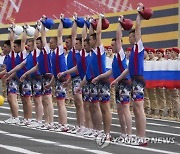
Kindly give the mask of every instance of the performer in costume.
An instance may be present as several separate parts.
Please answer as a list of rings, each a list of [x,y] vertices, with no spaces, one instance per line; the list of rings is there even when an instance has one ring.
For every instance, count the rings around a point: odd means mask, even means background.
[[[132,131],[132,119],[131,114],[129,109],[130,103],[130,89],[131,91],[130,83],[128,80],[128,76],[125,76],[122,80],[118,82],[118,84],[115,89],[116,89],[116,97],[117,109],[119,120],[121,127],[121,133],[120,137],[115,140],[113,140],[117,142],[124,141],[124,138],[128,137],[128,135],[131,135]],[[92,80],[93,83],[95,83],[100,80],[108,78],[112,75],[113,75],[114,79],[115,79],[122,74],[121,73],[127,68],[127,62],[126,57],[124,51],[122,47],[122,27],[120,23],[118,26],[118,28],[116,34],[116,38],[113,38],[112,41],[111,45],[114,55],[115,53],[112,64],[112,69],[103,74],[101,74]],[[120,20],[123,19],[123,16],[120,16]]]

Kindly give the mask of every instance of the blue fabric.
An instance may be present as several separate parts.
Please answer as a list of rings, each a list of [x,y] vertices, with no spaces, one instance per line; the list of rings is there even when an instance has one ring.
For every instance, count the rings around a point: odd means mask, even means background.
[[[144,70],[144,48],[142,51],[138,53],[138,68],[137,66],[138,72],[137,73],[139,74],[135,74],[135,69],[136,69],[134,65],[134,54],[135,56],[134,52],[135,53],[133,49],[132,49],[129,60],[129,73],[131,78],[136,75],[141,75],[142,77]]]
[[[91,60],[91,66],[94,77],[96,77],[101,74],[106,72],[106,55],[105,52],[102,56],[101,54],[101,63],[102,73],[100,72],[98,64],[98,56],[93,52],[92,51]]]
[[[66,62],[65,61],[65,57],[64,53],[58,56],[59,60],[59,66],[60,72],[62,72],[66,71],[67,69]],[[56,77],[57,77],[57,75],[59,72],[56,72],[56,53],[54,52],[52,52],[51,55],[52,71],[53,75]]]
[[[82,81],[86,73],[87,67],[90,62],[90,56],[89,55],[85,57],[86,64],[83,64],[86,66],[86,70],[84,70],[82,60],[82,56],[80,54],[79,52],[77,55],[77,68],[81,79]]]
[[[119,66],[117,57],[115,55],[112,63],[112,70],[113,76],[115,79],[119,76],[120,76],[122,72],[121,71]],[[126,58],[124,58],[122,62],[122,63],[124,70],[128,67],[127,66]]]
[[[43,52],[42,50],[37,58],[38,66],[39,71],[41,75],[48,73],[52,73],[50,58],[51,58],[51,54],[49,54],[51,53],[47,54],[47,61],[45,61]],[[48,71],[46,71],[45,67],[46,63],[48,67]]]
[[[74,67],[75,66],[77,65],[74,65],[73,60],[72,52],[73,53],[71,49],[68,54],[67,61],[67,68],[70,69]],[[73,73],[69,75],[71,75],[71,77],[74,77],[78,75],[77,73]],[[76,54],[76,63],[77,61],[77,52]]]

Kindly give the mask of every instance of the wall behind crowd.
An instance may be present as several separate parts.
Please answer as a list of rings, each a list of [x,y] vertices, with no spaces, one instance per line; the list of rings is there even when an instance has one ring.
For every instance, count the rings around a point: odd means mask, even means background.
[[[152,7],[154,13],[151,20],[149,21],[143,20],[142,23],[142,35],[143,41],[145,46],[156,48],[162,48],[177,47],[178,45],[178,34],[179,36],[178,27],[178,22],[179,24],[178,17],[179,8],[178,2],[174,4],[155,7]],[[136,17],[137,12],[134,7],[134,10],[124,11],[125,12],[109,13],[105,14],[105,15],[110,22],[110,26],[107,30],[103,31],[102,38],[103,43],[105,46],[110,45],[111,39],[115,36],[115,32],[117,28],[117,20],[119,15],[124,15],[126,19],[127,18],[132,19],[134,22]],[[8,32],[7,27],[8,29],[9,25],[0,25],[0,43],[1,45],[4,41],[8,39]],[[48,38],[52,36],[56,36],[57,34],[58,21],[56,18],[55,23],[56,23],[53,27],[47,34]],[[124,31],[123,34],[123,42],[125,47],[129,46],[128,37],[128,31]],[[64,32],[64,38],[68,35],[70,35],[71,31],[70,29],[65,29]],[[34,22],[30,22],[29,25],[33,25],[36,23]],[[82,29],[78,29],[78,33],[80,34]],[[20,23],[20,25],[24,25],[22,24]]]

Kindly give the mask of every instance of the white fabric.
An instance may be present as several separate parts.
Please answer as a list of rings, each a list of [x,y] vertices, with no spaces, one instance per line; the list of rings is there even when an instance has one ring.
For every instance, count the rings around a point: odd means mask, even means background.
[[[121,59],[122,62],[126,56],[125,55],[123,48],[121,47],[120,51],[119,52]],[[116,54],[116,58],[118,56],[117,52]]]
[[[41,50],[37,49],[36,50],[37,54],[36,52],[37,57],[36,55],[37,58],[40,54]]]
[[[89,55],[89,52],[88,54],[84,48],[85,53],[85,57]],[[80,54],[82,57],[82,51],[81,49]]]
[[[0,65],[2,65],[4,61],[5,56],[1,56],[0,54]]]
[[[72,52],[74,47],[75,51],[75,53],[79,53],[79,51],[75,49],[75,48],[74,46],[72,49],[71,47],[71,50]]]
[[[59,45],[54,51],[51,52],[55,52],[56,55],[57,51],[57,48],[59,48],[59,55],[62,55],[64,53],[64,49],[63,45]]]
[[[23,58],[24,60],[27,56],[28,55],[26,50],[24,50],[22,52]],[[20,52],[18,54],[21,58],[21,52]]]
[[[141,39],[137,42],[138,48],[138,52],[139,54],[142,50],[143,51],[144,48],[142,40]],[[135,44],[133,50],[134,48],[134,53],[135,51],[136,46]]]
[[[144,71],[180,71],[180,60],[176,59],[178,60],[172,60],[156,61],[145,61],[144,64]],[[110,58],[106,58],[106,63],[107,61],[106,68],[111,68],[112,60]]]
[[[101,55],[103,55],[105,52],[105,50],[102,43],[100,46],[99,45]],[[97,48],[96,48],[92,50],[94,51],[94,52],[97,56]]]
[[[48,55],[49,54],[50,54],[51,51],[47,43],[44,47]]]
[[[113,58],[106,57],[106,68],[111,69],[109,68],[113,68],[112,67]]]
[[[144,66],[144,70],[147,71],[155,71],[162,70],[167,71],[165,70],[169,71],[167,70],[171,71],[175,71],[180,70],[180,61],[178,60],[165,60],[163,61],[146,61],[145,65]]]
[[[68,55],[69,54],[65,55],[65,62],[67,66],[67,59]]]
[[[13,51],[12,50],[9,54],[10,57],[12,57],[12,52],[14,52],[14,57],[18,56],[16,55],[18,54]]]

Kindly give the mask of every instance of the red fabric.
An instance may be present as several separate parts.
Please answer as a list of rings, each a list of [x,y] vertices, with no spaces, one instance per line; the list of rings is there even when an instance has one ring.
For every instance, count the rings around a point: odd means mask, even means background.
[[[22,61],[23,63],[24,58],[23,60],[23,52],[20,52],[21,63]],[[24,68],[23,66],[24,71],[26,72],[27,71],[25,66]]]
[[[91,65],[90,66],[91,77],[94,78],[94,75]],[[93,50],[90,51],[93,52]]]
[[[49,71],[48,66],[48,56],[46,51],[45,48],[43,48],[44,52],[43,57],[44,55],[44,64],[46,73],[50,72]]]
[[[135,48],[134,59],[134,70],[135,68],[134,72],[136,76],[138,73],[138,46],[139,45],[135,44]]]
[[[85,55],[85,51],[86,50],[82,49],[82,54],[81,58],[82,62],[82,66],[85,73],[86,71],[86,64]]]
[[[23,52],[20,52],[21,63],[23,60]]]
[[[37,57],[37,53],[36,49],[34,49],[33,58],[33,66],[36,66],[37,62],[36,57]],[[35,73],[37,74],[37,70]]]
[[[36,66],[37,62],[36,58],[37,56],[36,57],[37,52],[36,54],[36,49],[34,50],[33,59],[33,65]]]
[[[166,81],[168,80],[148,80],[144,81],[146,82],[146,88],[150,88],[163,87],[170,89],[176,88],[180,88],[180,81],[172,80]]]
[[[76,57],[75,48],[73,46],[72,57],[74,66],[76,66],[77,60],[76,62]]]
[[[76,57],[76,52],[74,47],[73,46],[72,57],[73,61],[73,65],[76,66],[77,62]],[[78,72],[76,70],[76,75],[78,75]]]
[[[92,68],[90,69],[91,73],[91,77],[94,78],[94,74],[92,70]]]
[[[101,55],[100,49],[101,48],[97,47],[97,56],[98,60],[97,58],[98,62],[98,66],[99,72],[101,75],[103,73],[102,68]]]
[[[56,67],[56,73],[58,74],[60,72],[59,59],[59,47],[57,47],[56,57],[55,61]]]
[[[16,9],[12,9],[12,11],[11,18],[7,18],[8,13],[4,13],[3,19],[2,23],[6,22],[11,19],[14,18],[16,22],[17,23],[22,22],[20,23],[36,21],[40,17],[42,16],[42,13],[49,17],[53,17],[53,15],[57,17],[59,16],[59,12],[63,12],[64,15],[68,17],[72,17],[70,16],[75,12],[80,16],[84,16],[85,14],[92,15],[96,12],[113,13],[114,9],[111,9],[115,7],[117,12],[119,12],[123,9],[125,11],[129,9],[136,8],[138,3],[140,2],[139,0],[135,0],[127,1],[126,2],[121,0],[122,1],[112,0],[113,1],[105,0],[75,0],[77,1],[67,0],[60,1],[56,0],[51,1],[45,0],[30,0],[32,1],[23,0],[21,4],[20,0],[13,1],[17,7],[21,7],[17,13]],[[145,7],[155,7],[164,5],[177,4],[178,4],[178,0],[161,0],[155,1],[141,0]],[[8,0],[8,6],[4,12],[8,12],[9,8],[13,6]],[[24,15],[29,13],[30,11],[32,15],[26,16]],[[43,3],[43,7],[30,7],[31,6],[41,6]],[[48,5],[49,6],[54,9],[49,9]],[[2,4],[5,0],[1,0]],[[101,8],[101,11],[98,10]],[[115,5],[118,4],[117,6]]]
[[[121,54],[117,53],[118,64],[121,72],[125,71],[124,70],[124,66],[123,68],[122,62],[120,56],[120,55]]]
[[[12,62],[12,70],[15,66],[15,58],[14,51],[10,52],[12,53],[12,58],[11,56]]]

